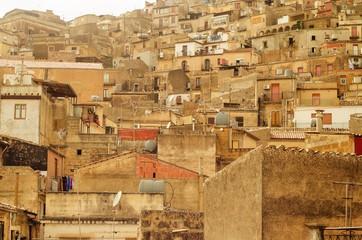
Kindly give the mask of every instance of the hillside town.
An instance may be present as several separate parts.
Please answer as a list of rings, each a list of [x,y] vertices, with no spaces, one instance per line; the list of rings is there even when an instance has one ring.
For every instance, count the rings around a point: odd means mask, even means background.
[[[0,19],[0,240],[112,240],[179,240],[290,239],[313,240],[362,239],[362,0],[155,0],[119,16],[86,14],[67,22],[50,10],[13,9]]]

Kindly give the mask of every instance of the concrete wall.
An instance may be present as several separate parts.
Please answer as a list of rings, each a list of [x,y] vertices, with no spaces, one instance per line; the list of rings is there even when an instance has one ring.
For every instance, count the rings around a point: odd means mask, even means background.
[[[169,183],[165,185],[166,191],[165,204],[171,203],[171,207],[177,209],[181,209],[194,211],[198,211],[199,207],[199,181],[195,173],[189,172],[188,175],[181,174],[177,175],[180,172],[188,172],[179,168],[170,165],[162,164],[156,160],[138,156],[136,161],[136,153],[129,153],[122,156],[115,157],[104,161],[102,163],[90,164],[82,168],[78,169],[75,179],[79,185],[79,192],[104,192],[102,191],[114,192],[120,191],[127,192],[138,192],[139,185],[141,180],[148,180],[152,179],[157,180],[163,180]],[[153,161],[157,169],[159,169],[155,174],[155,178],[153,178],[153,174],[147,175],[141,174],[140,167],[145,161],[149,162],[153,167]],[[170,173],[169,175],[161,174],[161,170],[166,167],[168,167]],[[149,167],[143,167],[146,172],[148,171]]]
[[[141,212],[139,235],[138,239],[147,240],[170,239],[204,240],[204,235],[203,231],[204,225],[204,217],[203,213],[195,212],[177,211],[173,210],[165,211],[159,211],[145,210]],[[187,231],[176,233],[172,233],[173,230],[179,230],[182,229],[187,229]]]
[[[216,169],[215,167],[216,147],[216,140],[215,136],[211,135],[158,135],[158,158],[183,167],[187,168],[196,172],[199,172],[199,157],[203,158],[203,164],[204,174],[210,176],[214,174]]]
[[[45,219],[71,218],[79,213],[81,217],[91,219],[102,218],[111,220],[113,217],[112,211],[115,209],[112,206],[113,200],[117,193],[103,192],[94,192],[92,193],[82,192],[78,194],[74,192],[48,192],[46,200],[46,212]],[[128,219],[137,218],[140,216],[141,210],[163,210],[163,195],[154,193],[150,194],[138,193],[127,193],[123,192],[120,202],[121,209],[117,209],[116,218]],[[79,200],[80,205],[76,204]]]
[[[261,150],[255,150],[232,163],[221,171],[216,174],[205,182],[205,240],[218,239],[262,239],[262,170],[261,165],[263,156]],[[235,180],[240,178],[245,179],[242,181]]]
[[[116,194],[107,192],[81,193],[51,193],[47,194],[47,206],[46,215],[41,222],[45,224],[44,231],[44,236],[51,238],[77,238],[81,235],[82,238],[101,239],[136,239],[137,235],[138,220],[142,210],[163,210],[163,194],[125,193],[123,191],[119,206],[112,207],[113,200]],[[76,216],[80,213],[80,223]],[[79,206],[77,203],[79,200]]]

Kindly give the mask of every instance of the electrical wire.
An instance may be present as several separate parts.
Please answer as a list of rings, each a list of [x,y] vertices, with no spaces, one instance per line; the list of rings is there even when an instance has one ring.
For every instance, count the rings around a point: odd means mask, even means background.
[[[171,188],[172,192],[171,198],[170,199],[168,203],[165,203],[165,208],[166,206],[165,210],[167,210],[171,208],[171,202],[174,196],[174,190],[172,186],[169,182],[165,181],[165,183],[169,184]]]

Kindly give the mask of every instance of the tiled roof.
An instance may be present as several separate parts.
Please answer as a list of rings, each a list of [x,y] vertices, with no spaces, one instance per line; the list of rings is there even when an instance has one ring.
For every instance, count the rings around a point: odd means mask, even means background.
[[[270,138],[273,139],[305,139],[305,132],[288,131],[282,132],[284,131],[275,131],[270,133]]]
[[[103,69],[103,65],[100,63],[91,63],[71,62],[60,62],[40,61],[24,61],[24,65],[28,67],[29,68],[48,68],[69,69]],[[14,66],[22,63],[22,61],[20,60],[16,60],[0,59],[0,66],[3,67],[9,66],[10,67],[14,67]]]

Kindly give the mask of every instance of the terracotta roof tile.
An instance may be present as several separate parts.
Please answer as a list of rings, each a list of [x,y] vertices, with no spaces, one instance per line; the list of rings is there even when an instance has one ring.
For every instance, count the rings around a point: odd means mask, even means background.
[[[305,132],[287,131],[284,132],[280,131],[275,131],[270,133],[270,138],[273,139],[305,139]]]

